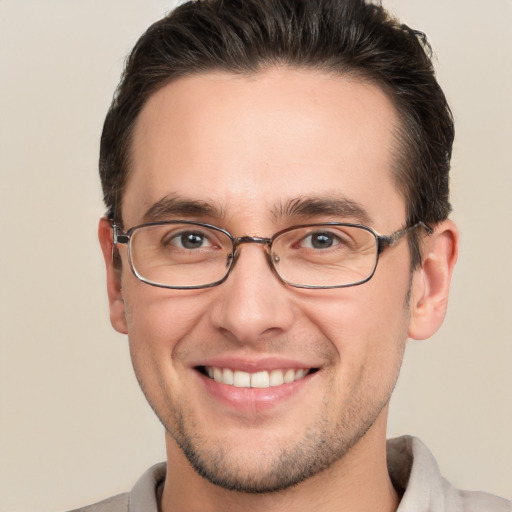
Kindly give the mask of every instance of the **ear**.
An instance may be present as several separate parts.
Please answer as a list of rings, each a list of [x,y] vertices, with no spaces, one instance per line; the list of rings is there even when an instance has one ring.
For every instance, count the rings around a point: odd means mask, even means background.
[[[423,257],[421,266],[414,272],[410,308],[410,319],[408,337],[418,340],[429,338],[439,329],[443,322],[447,308],[450,284],[453,269],[457,259],[459,237],[457,228],[452,221],[446,220],[437,225],[433,234],[426,238],[422,251]]]
[[[125,315],[125,309],[121,284],[121,274],[120,269],[116,269],[114,265],[113,256],[114,245],[113,244],[113,232],[109,220],[104,217],[100,219],[98,229],[98,235],[105,263],[106,269],[107,288],[109,303],[111,323],[115,330],[123,334],[128,333]]]

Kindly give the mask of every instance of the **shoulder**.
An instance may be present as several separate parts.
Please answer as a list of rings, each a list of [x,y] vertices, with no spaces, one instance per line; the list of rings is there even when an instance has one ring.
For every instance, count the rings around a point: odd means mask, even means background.
[[[460,490],[452,486],[442,475],[435,459],[429,450],[419,439],[409,436],[404,436],[388,441],[387,449],[389,473],[394,485],[402,494],[402,499],[397,512],[415,512],[419,510],[442,512],[512,512],[512,502],[494,495],[482,492]]]
[[[124,493],[109,498],[94,504],[76,509],[70,512],[128,512],[129,497],[129,493]]]
[[[73,512],[158,512],[158,488],[164,482],[166,473],[166,463],[160,463],[147,470],[139,479],[136,483],[131,492],[117,495],[96,503],[70,511]]]
[[[482,492],[466,491],[457,491],[458,497],[462,505],[462,510],[465,512],[512,512],[512,502],[504,498]]]

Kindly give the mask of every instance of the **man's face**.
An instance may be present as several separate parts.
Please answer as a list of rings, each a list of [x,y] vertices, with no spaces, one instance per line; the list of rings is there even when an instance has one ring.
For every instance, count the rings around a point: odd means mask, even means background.
[[[128,332],[134,368],[145,395],[170,434],[169,443],[178,443],[198,472],[220,486],[247,491],[268,491],[287,487],[334,464],[353,446],[384,435],[387,403],[399,370],[409,323],[408,302],[411,281],[408,246],[404,240],[382,254],[374,278],[362,285],[345,289],[313,290],[293,288],[280,282],[270,268],[264,249],[258,244],[242,245],[239,259],[226,282],[214,288],[184,291],[155,288],[137,280],[130,270],[125,248],[121,247],[122,269],[121,283],[126,315],[113,321],[119,330]],[[392,178],[394,129],[398,122],[395,109],[380,88],[345,78],[282,68],[247,77],[221,73],[201,74],[176,80],[153,95],[140,114],[134,131],[132,169],[121,207],[125,229],[152,220],[184,219],[210,223],[228,230],[232,235],[270,237],[277,231],[298,224],[335,221],[362,222],[387,235],[405,224],[405,205]],[[238,387],[211,379],[206,373],[228,369],[242,377],[263,371],[275,376],[294,374],[295,381],[265,388]],[[341,208],[346,200],[357,204],[361,211],[355,215]]]

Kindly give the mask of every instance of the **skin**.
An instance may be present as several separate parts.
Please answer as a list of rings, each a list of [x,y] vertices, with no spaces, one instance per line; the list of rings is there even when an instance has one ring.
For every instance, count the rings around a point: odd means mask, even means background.
[[[144,393],[166,429],[168,471],[161,503],[162,510],[212,511],[249,510],[395,510],[399,500],[386,470],[385,437],[388,402],[400,368],[407,336],[420,339],[432,336],[444,319],[450,278],[457,251],[457,230],[449,220],[438,225],[434,235],[424,239],[424,264],[411,274],[408,246],[405,240],[382,253],[374,278],[362,285],[346,289],[308,290],[293,288],[280,282],[271,270],[261,245],[243,245],[240,257],[228,280],[218,287],[192,291],[159,289],[138,281],[129,268],[125,246],[120,248],[122,267],[120,275],[112,268],[112,230],[105,219],[100,221],[99,236],[105,257],[112,324],[118,331],[128,334],[134,368]],[[406,206],[392,178],[394,128],[399,124],[395,108],[377,86],[303,70],[274,68],[250,77],[215,72],[177,79],[152,95],[138,118],[133,139],[132,171],[123,197],[122,212],[125,229],[146,222],[148,209],[164,198],[206,202],[216,207],[204,212],[181,212],[177,217],[216,224],[237,236],[250,235],[268,237],[282,228],[306,222],[363,221],[384,235],[403,227]],[[277,398],[268,391],[235,395],[233,390],[214,385],[196,370],[203,364],[260,369],[270,365],[312,368],[318,370]],[[282,210],[287,203],[312,198],[326,200],[344,198],[360,205],[365,215],[325,212],[307,216]]]

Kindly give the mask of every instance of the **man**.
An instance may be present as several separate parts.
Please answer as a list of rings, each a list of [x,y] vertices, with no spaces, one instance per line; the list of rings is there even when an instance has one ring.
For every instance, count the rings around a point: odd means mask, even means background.
[[[109,215],[100,221],[99,236],[106,264],[111,320],[115,329],[128,335],[134,369],[146,397],[166,429],[167,462],[148,471],[131,492],[92,506],[92,510],[171,511],[262,510],[381,511],[510,510],[509,502],[489,495],[457,491],[442,479],[433,458],[419,440],[407,437],[385,443],[388,403],[398,375],[407,338],[423,339],[432,335],[443,322],[458,240],[457,227],[449,220],[448,175],[454,124],[446,100],[436,81],[424,37],[390,18],[383,9],[357,0],[319,1],[260,0],[232,1],[208,0],[183,5],[148,30],[135,46],[105,123],[101,147],[100,172]]]

